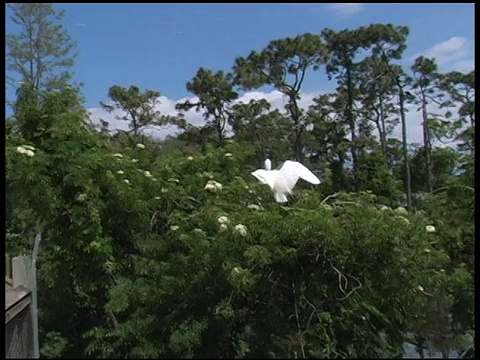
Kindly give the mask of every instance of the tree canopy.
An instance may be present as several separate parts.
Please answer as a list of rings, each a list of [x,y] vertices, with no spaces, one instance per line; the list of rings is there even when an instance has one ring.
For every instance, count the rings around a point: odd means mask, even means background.
[[[19,33],[6,35],[7,56],[6,57],[8,74],[7,79],[14,88],[20,87],[15,81],[24,81],[36,90],[45,89],[49,90],[60,89],[70,82],[73,75],[72,69],[76,55],[75,51],[77,44],[63,28],[62,21],[65,15],[64,10],[56,10],[51,3],[9,3],[8,6],[13,12],[11,19],[20,29]]]

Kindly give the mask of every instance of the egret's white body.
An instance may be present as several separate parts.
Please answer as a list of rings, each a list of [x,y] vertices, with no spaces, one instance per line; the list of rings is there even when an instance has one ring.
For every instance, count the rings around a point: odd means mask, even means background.
[[[283,166],[278,170],[270,170],[271,166],[271,162],[268,158],[265,162],[265,169],[259,169],[251,173],[262,183],[270,186],[274,193],[275,200],[280,203],[288,202],[287,194],[291,194],[293,189],[299,178],[316,185],[320,184],[320,180],[306,167],[302,164],[298,162],[289,160],[284,162]]]

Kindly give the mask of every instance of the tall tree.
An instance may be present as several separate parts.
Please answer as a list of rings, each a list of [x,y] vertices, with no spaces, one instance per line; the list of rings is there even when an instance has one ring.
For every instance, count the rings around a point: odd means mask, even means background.
[[[160,92],[153,90],[146,90],[142,93],[137,86],[131,86],[127,88],[115,85],[109,89],[108,95],[114,104],[109,104],[102,102],[99,103],[107,112],[112,113],[118,110],[122,111],[123,115],[116,115],[116,120],[121,120],[128,121],[130,130],[125,133],[132,133],[136,139],[143,130],[151,126],[160,126],[164,125],[169,121],[169,117],[162,116],[156,107],[160,102],[159,100]]]
[[[260,87],[266,85],[271,85],[289,98],[286,108],[292,120],[294,137],[293,144],[293,152],[296,159],[302,161],[304,157],[303,150],[303,134],[307,125],[305,113],[299,106],[300,92],[308,69],[318,70],[319,65],[325,62],[326,50],[321,38],[313,34],[307,33],[293,38],[288,38],[271,41],[267,47],[260,52],[252,51],[246,58],[240,57],[235,60],[234,70],[236,83],[246,90]]]
[[[65,15],[64,10],[56,10],[51,3],[11,3],[7,5],[12,11],[11,20],[21,29],[18,33],[6,35],[6,42],[7,52],[6,57],[8,77],[7,78],[10,85],[16,88],[19,80],[26,82],[32,86],[34,90],[43,90],[62,89],[72,79],[73,73],[71,69],[74,64],[76,43],[64,29],[61,23]]]
[[[453,127],[458,130],[455,139],[461,142],[459,146],[461,150],[468,151],[472,156],[474,152],[475,106],[475,72],[474,70],[466,74],[455,71],[446,74],[442,77],[441,84],[441,88],[448,92],[450,99],[443,104],[457,107],[458,118],[453,119]]]
[[[420,106],[422,116],[423,140],[426,174],[427,192],[433,192],[433,166],[431,158],[432,148],[432,133],[429,126],[430,119],[429,118],[428,106],[433,102],[438,104],[440,99],[438,97],[442,95],[438,93],[437,81],[438,79],[437,66],[434,60],[420,56],[415,61],[411,68],[413,73],[414,80],[412,87],[417,97],[416,103]]]
[[[411,179],[407,138],[406,115],[406,110],[405,106],[407,102],[412,100],[412,95],[404,89],[411,83],[412,79],[406,75],[401,67],[392,62],[400,59],[406,47],[406,42],[409,32],[409,28],[404,26],[394,26],[390,24],[376,24],[368,27],[365,33],[366,38],[372,49],[372,57],[380,59],[386,67],[385,75],[393,81],[397,88],[399,110],[402,129],[402,137],[405,173],[405,190],[407,207],[411,209],[412,203],[412,198]]]
[[[345,107],[346,98],[345,94],[331,93],[321,95],[314,99],[307,113],[310,121],[313,125],[310,138],[309,149],[312,154],[311,160],[319,163],[320,168],[330,168],[331,176],[331,184],[334,191],[342,190],[348,187],[345,169],[345,164],[348,159],[347,147],[349,142],[346,137],[347,133],[344,118],[344,114],[341,110]]]
[[[385,75],[386,68],[384,63],[378,59],[372,57],[368,57],[359,64],[360,75],[359,73],[360,91],[359,97],[362,104],[362,115],[374,124],[377,131],[380,143],[380,147],[385,158],[387,158],[387,138],[398,124],[398,110],[393,102],[396,91],[395,84],[389,77]]]
[[[358,30],[343,30],[339,32],[328,29],[322,30],[322,36],[328,47],[331,56],[326,68],[327,73],[330,79],[334,77],[337,78],[338,90],[343,89],[346,96],[345,106],[343,110],[344,114],[344,120],[348,125],[351,137],[351,153],[355,186],[358,186],[357,176],[358,164],[356,145],[356,136],[357,138],[354,109],[354,102],[356,97],[355,82],[355,73],[357,65],[354,61],[357,54],[363,46],[358,35]]]
[[[390,67],[390,73],[396,84],[398,89],[398,100],[402,132],[402,143],[405,172],[405,187],[406,203],[408,208],[411,209],[412,205],[412,196],[411,177],[410,162],[408,150],[407,125],[406,122],[406,111],[405,105],[407,101],[412,100],[412,95],[404,90],[406,86],[411,83],[411,79],[403,73],[403,70],[397,66]]]
[[[176,104],[176,109],[186,111],[194,108],[198,111],[203,110],[205,119],[208,123],[203,127],[215,129],[218,141],[221,146],[224,142],[224,133],[230,114],[230,107],[233,101],[238,98],[238,94],[234,89],[233,83],[229,74],[225,74],[222,70],[215,73],[208,69],[200,68],[197,72],[196,76],[187,84],[187,90],[191,92],[198,97],[198,101],[193,103],[188,100],[182,103]]]
[[[338,89],[343,88],[347,96],[344,110],[345,116],[345,120],[349,128],[351,137],[351,152],[354,178],[356,188],[359,185],[357,180],[358,166],[358,149],[362,148],[362,144],[357,141],[357,128],[356,119],[358,112],[355,108],[355,102],[358,98],[360,85],[359,78],[360,71],[359,63],[356,59],[362,50],[372,49],[373,56],[380,52],[387,59],[399,59],[405,47],[406,36],[408,35],[408,28],[404,27],[396,27],[390,24],[374,24],[367,27],[363,27],[353,30],[346,29],[338,32],[328,29],[322,30],[322,36],[326,43],[331,54],[330,60],[326,68],[327,73],[330,78],[335,77],[339,86]]]

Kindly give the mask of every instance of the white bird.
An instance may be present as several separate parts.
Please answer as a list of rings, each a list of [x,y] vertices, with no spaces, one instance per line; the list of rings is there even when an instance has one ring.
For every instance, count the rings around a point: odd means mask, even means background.
[[[320,184],[320,181],[309,169],[299,162],[287,160],[279,170],[270,170],[271,166],[271,162],[268,158],[265,162],[265,169],[258,169],[251,173],[255,177],[263,184],[269,185],[274,193],[275,200],[280,203],[284,203],[288,201],[287,194],[292,194],[292,191],[296,184],[299,178],[316,185]]]
[[[267,170],[271,170],[271,160],[267,158],[264,163],[266,171]]]

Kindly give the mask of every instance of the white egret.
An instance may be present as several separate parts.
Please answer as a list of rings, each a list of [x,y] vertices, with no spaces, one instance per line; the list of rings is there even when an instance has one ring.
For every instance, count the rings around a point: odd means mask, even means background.
[[[269,185],[274,193],[275,200],[280,203],[284,203],[288,201],[287,194],[292,194],[292,191],[298,180],[300,178],[315,185],[320,184],[320,181],[309,169],[299,162],[287,160],[279,170],[270,170],[271,166],[271,162],[268,158],[265,162],[265,169],[258,169],[251,173],[255,177],[263,184]]]

